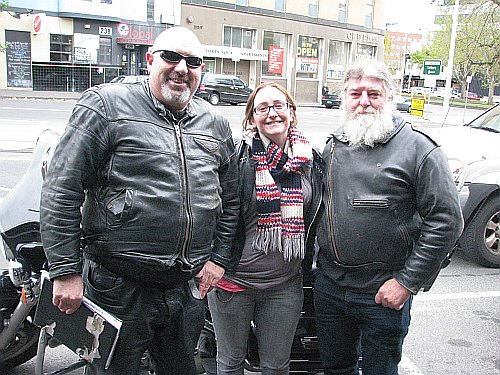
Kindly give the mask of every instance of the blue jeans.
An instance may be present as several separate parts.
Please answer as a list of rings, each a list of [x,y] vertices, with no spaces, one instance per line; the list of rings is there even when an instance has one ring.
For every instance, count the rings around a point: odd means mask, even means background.
[[[217,345],[217,375],[244,375],[244,361],[246,356],[251,320],[255,323],[262,375],[285,375],[289,373],[290,353],[295,332],[301,312],[303,301],[302,279],[298,277],[281,286],[264,290],[248,289],[242,292],[228,292],[218,288],[208,294],[208,301],[215,330]]]
[[[358,363],[358,357],[362,353],[362,375],[391,375],[398,374],[398,364],[401,359],[403,341],[408,331],[410,320],[411,297],[400,311],[387,308],[375,303],[375,294],[354,292],[338,286],[321,271],[316,276],[314,295],[319,350],[322,360],[325,375],[337,374],[354,375],[359,374]]]

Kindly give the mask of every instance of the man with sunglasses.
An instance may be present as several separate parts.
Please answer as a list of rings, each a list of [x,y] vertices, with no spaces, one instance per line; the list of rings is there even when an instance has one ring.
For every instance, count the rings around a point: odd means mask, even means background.
[[[106,84],[90,88],[82,96],[76,105],[55,152],[43,187],[41,205],[41,233],[50,268],[50,276],[54,281],[53,302],[63,313],[72,314],[80,305],[85,285],[85,295],[124,322],[110,368],[104,369],[105,358],[95,360],[86,367],[86,374],[138,374],[142,355],[147,348],[154,362],[156,374],[195,374],[194,352],[204,321],[204,296],[221,278],[228,264],[239,211],[237,160],[228,121],[205,101],[193,96],[200,82],[202,67],[202,47],[195,34],[184,27],[172,27],[161,33],[146,56],[150,76],[148,81],[126,84]]]

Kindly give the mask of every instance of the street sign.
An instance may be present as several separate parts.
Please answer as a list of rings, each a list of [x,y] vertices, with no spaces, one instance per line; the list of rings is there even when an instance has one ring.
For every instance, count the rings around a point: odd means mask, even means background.
[[[441,72],[441,60],[424,60],[423,70],[423,74],[432,75],[439,75]]]
[[[413,115],[422,117],[423,115],[425,100],[426,99],[422,99],[412,98],[411,105],[411,109],[410,114]]]

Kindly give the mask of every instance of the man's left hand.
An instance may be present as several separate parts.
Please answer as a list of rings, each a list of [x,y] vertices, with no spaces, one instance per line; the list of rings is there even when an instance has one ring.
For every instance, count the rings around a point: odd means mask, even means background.
[[[207,293],[217,284],[224,274],[225,270],[221,267],[214,263],[209,260],[203,267],[200,271],[195,277],[199,279],[199,287],[198,287],[201,297],[204,298]]]
[[[379,289],[375,297],[375,302],[389,308],[397,310],[401,310],[406,302],[410,296],[410,291],[403,286],[394,278],[393,278],[386,281]]]

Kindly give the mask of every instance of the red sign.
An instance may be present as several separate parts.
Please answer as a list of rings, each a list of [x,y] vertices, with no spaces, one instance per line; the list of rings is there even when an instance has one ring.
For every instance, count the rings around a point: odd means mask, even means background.
[[[42,20],[40,15],[36,15],[33,22],[34,31],[37,33],[39,33],[42,27]]]
[[[283,70],[284,48],[275,46],[269,46],[268,59],[268,72],[271,73],[275,73],[282,74]]]

